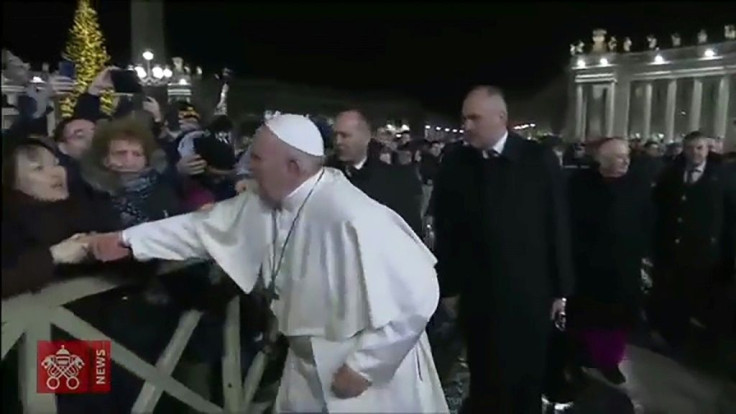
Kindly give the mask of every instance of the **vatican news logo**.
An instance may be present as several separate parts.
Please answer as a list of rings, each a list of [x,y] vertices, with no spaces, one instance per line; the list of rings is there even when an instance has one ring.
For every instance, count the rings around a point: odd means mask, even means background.
[[[67,394],[104,393],[110,392],[111,368],[110,341],[39,341],[37,357],[37,393]]]

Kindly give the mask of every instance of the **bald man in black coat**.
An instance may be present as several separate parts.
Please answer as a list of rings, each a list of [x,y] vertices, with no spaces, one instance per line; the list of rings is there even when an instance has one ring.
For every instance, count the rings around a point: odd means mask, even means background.
[[[436,239],[437,270],[445,306],[451,308],[458,299],[458,318],[465,337],[471,377],[470,394],[463,411],[472,413],[525,414],[541,413],[542,381],[546,364],[546,349],[554,318],[564,311],[565,298],[571,293],[572,275],[568,218],[562,174],[558,160],[551,150],[507,131],[507,107],[499,89],[491,87],[479,87],[470,92],[462,106],[467,145],[453,145],[443,159],[435,184],[433,199]]]

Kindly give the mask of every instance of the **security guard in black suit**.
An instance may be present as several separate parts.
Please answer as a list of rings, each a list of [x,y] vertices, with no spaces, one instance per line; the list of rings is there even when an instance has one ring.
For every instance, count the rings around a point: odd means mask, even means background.
[[[338,114],[334,127],[335,156],[328,160],[327,165],[342,170],[350,182],[376,201],[388,207],[401,216],[408,225],[422,238],[423,232],[421,213],[422,189],[420,178],[407,169],[387,164],[380,160],[380,149],[375,148],[380,144],[371,139],[371,128],[365,116],[359,110],[349,110]]]
[[[682,346],[689,334],[689,325],[692,318],[713,333],[721,333],[730,322],[723,317],[730,314],[721,305],[727,305],[726,292],[733,288],[736,250],[736,189],[733,172],[724,165],[721,158],[708,152],[708,138],[700,132],[693,132],[684,137],[684,152],[662,174],[654,189],[654,197],[657,213],[654,238],[654,269],[650,316],[655,329],[674,347]]]

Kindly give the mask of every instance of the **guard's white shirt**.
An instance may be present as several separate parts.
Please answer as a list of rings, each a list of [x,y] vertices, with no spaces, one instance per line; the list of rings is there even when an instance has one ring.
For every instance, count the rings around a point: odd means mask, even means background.
[[[362,160],[355,164],[354,163],[354,168],[357,170],[361,170],[364,166],[367,160],[367,156],[362,159]]]
[[[704,161],[703,163],[697,166],[692,167],[688,166],[686,167],[685,172],[683,176],[683,181],[687,184],[692,184],[697,182],[701,177],[705,170],[707,162]],[[688,176],[692,170],[692,179],[690,182],[688,181],[689,177]]]
[[[367,161],[367,156],[360,161],[354,164],[353,163],[353,167],[356,171],[360,171],[364,166]],[[351,171],[349,168],[346,172],[346,173],[349,177],[351,175]]]
[[[501,155],[505,146],[508,136],[508,130],[492,147],[490,150],[483,151],[483,157],[486,158]]]

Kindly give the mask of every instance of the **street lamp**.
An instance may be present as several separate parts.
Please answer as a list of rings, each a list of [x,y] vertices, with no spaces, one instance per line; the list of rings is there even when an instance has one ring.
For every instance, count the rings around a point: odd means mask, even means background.
[[[149,50],[147,50],[142,53],[142,56],[146,63],[146,72],[149,73],[151,72],[151,62],[154,58],[154,53]],[[144,78],[140,76],[139,74],[139,77]]]
[[[147,50],[142,53],[142,57],[146,63],[145,69],[142,65],[138,64],[134,69],[142,84],[148,86],[163,86],[168,84],[170,79],[174,75],[171,69],[167,67],[163,67],[157,64],[152,66],[152,62],[155,56],[153,52],[149,50]]]
[[[130,65],[129,69],[134,70],[142,85],[148,87],[166,87],[169,101],[178,100],[187,100],[191,99],[193,82],[200,78],[202,74],[202,67],[196,67],[194,71],[190,70],[189,66],[184,65],[184,60],[180,57],[172,57],[172,66],[156,64],[154,51],[146,50],[140,55],[145,63],[138,63],[134,66]]]

